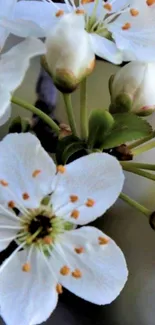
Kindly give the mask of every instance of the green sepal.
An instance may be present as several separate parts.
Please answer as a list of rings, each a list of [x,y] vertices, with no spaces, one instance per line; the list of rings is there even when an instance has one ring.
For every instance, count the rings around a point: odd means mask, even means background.
[[[89,130],[88,143],[88,147],[93,148],[99,148],[103,143],[104,139],[108,133],[109,133],[112,128],[114,124],[114,119],[112,115],[107,111],[101,110],[97,109],[99,110],[93,110],[93,111],[90,116],[89,121]]]
[[[109,112],[112,114],[119,113],[123,113],[130,112],[132,108],[132,101],[130,97],[127,93],[122,93],[118,95],[115,99],[116,100],[112,102],[109,108]],[[110,86],[110,79],[109,81],[109,88]]]
[[[21,118],[20,116],[16,116],[18,117],[14,118],[9,127],[9,133],[24,133],[29,131],[31,127],[30,122],[29,120],[25,118]]]
[[[70,135],[64,138],[59,140],[58,143],[56,153],[56,159],[58,164],[66,164],[69,158],[75,153],[79,151],[84,149],[86,144],[77,137],[72,135]]]

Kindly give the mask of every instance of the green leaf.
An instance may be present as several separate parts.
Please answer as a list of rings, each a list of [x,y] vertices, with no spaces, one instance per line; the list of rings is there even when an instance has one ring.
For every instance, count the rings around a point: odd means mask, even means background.
[[[99,148],[103,143],[104,139],[108,133],[109,133],[112,128],[114,123],[114,119],[112,115],[107,111],[101,110],[93,110],[93,111],[90,116],[89,121],[89,129],[88,146],[92,148],[95,147],[95,148]]]
[[[136,140],[146,136],[150,135],[152,131],[152,128],[148,122],[141,118],[131,113],[125,113],[123,114],[117,114],[113,115],[115,122],[113,127],[111,131],[104,140],[102,148],[107,149],[115,147],[130,141]]]

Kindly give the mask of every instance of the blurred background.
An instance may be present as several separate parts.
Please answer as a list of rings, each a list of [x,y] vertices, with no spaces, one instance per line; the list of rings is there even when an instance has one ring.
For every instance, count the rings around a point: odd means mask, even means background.
[[[92,305],[72,295],[67,292],[60,297],[60,301],[56,310],[45,324],[50,325],[54,325],[58,324],[65,325],[127,325],[155,325],[155,310],[154,306],[155,296],[155,232],[150,228],[147,218],[118,200],[116,204],[109,210],[103,218],[98,220],[98,224],[102,230],[114,239],[121,248],[125,254],[129,270],[129,281],[119,297],[111,305],[102,307]],[[95,70],[89,78],[88,83],[88,104],[89,112],[95,108],[105,109],[109,103],[108,78],[120,68],[103,61],[97,61]],[[155,209],[155,185],[152,181],[148,181],[138,176],[126,173],[124,192],[148,207],[150,209]],[[40,69],[40,63],[38,58],[31,61],[31,65],[23,82],[19,89],[16,91],[15,95],[33,104],[36,99],[35,89],[36,83]],[[67,122],[63,101],[60,93],[58,95],[57,105],[55,113],[58,120],[62,122]],[[155,159],[155,148],[147,153],[141,155],[136,159],[137,161],[154,163]],[[77,90],[73,95],[73,106],[76,119],[79,126],[79,93]],[[14,105],[12,112],[12,119],[16,116],[31,116],[27,111]],[[0,128],[0,138],[4,137],[8,130],[10,122]],[[5,50],[20,40],[16,38],[11,36],[6,45]],[[155,126],[155,114],[148,118],[152,125]]]

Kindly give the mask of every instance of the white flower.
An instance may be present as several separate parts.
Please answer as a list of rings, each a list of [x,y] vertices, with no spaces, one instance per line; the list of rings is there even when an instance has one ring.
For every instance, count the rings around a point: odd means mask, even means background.
[[[1,19],[0,24],[12,32],[18,35],[25,35],[27,31],[26,24],[26,20],[30,21],[27,23],[29,33],[34,36],[33,32],[30,27],[29,23],[34,23],[40,28],[40,32],[46,37],[49,32],[67,12],[74,12],[78,14],[83,13],[83,18],[85,18],[85,28],[88,33],[93,49],[95,54],[116,64],[120,64],[123,60],[130,61],[128,60],[155,61],[155,42],[154,38],[155,28],[155,5],[154,1],[148,0],[111,0],[107,1],[97,0],[93,2],[88,0],[81,0],[78,9],[72,0],[72,6],[70,5],[68,0],[65,0],[66,4],[55,4],[50,1],[30,1],[26,1],[21,1],[16,4],[13,20]],[[20,25],[20,20],[25,23],[24,28]]]
[[[83,225],[94,220],[105,212],[116,200],[123,186],[124,178],[120,164],[114,157],[104,153],[95,153],[77,160],[65,166],[56,167],[54,163],[41,146],[37,138],[29,133],[25,134],[16,134],[8,135],[0,144],[0,249],[4,250],[13,239],[17,242],[17,248],[10,257],[6,259],[0,267],[0,298],[1,314],[8,325],[32,325],[39,324],[47,319],[56,306],[58,298],[58,293],[62,293],[62,286],[84,299],[99,305],[107,304],[113,301],[120,293],[127,279],[127,269],[124,256],[113,240],[99,230],[93,227],[86,227],[75,229],[76,224]],[[13,212],[15,207],[20,211],[18,216]]]
[[[155,63],[146,63],[135,61],[136,62],[131,62],[122,68],[117,72],[113,78],[111,85],[111,98],[114,105],[117,100],[118,96],[125,96],[129,97],[131,104],[131,111],[138,114],[143,115],[148,115],[155,110],[155,86],[154,88],[155,80]]]
[[[29,66],[30,60],[33,57],[45,53],[45,47],[43,43],[39,40],[34,38],[29,38],[15,46],[10,50],[2,55],[0,55],[0,104],[1,102],[0,109],[0,125],[3,125],[9,118],[11,114],[11,110],[10,103],[12,92],[16,90],[22,82]]]

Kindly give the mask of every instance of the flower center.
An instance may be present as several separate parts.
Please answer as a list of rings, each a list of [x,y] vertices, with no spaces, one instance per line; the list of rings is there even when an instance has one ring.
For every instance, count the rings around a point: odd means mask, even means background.
[[[40,215],[35,216],[32,220],[28,227],[28,229],[29,233],[33,235],[40,229],[40,231],[37,236],[37,238],[43,238],[48,235],[51,231],[52,223],[51,224],[51,219],[47,216],[39,214]]]

